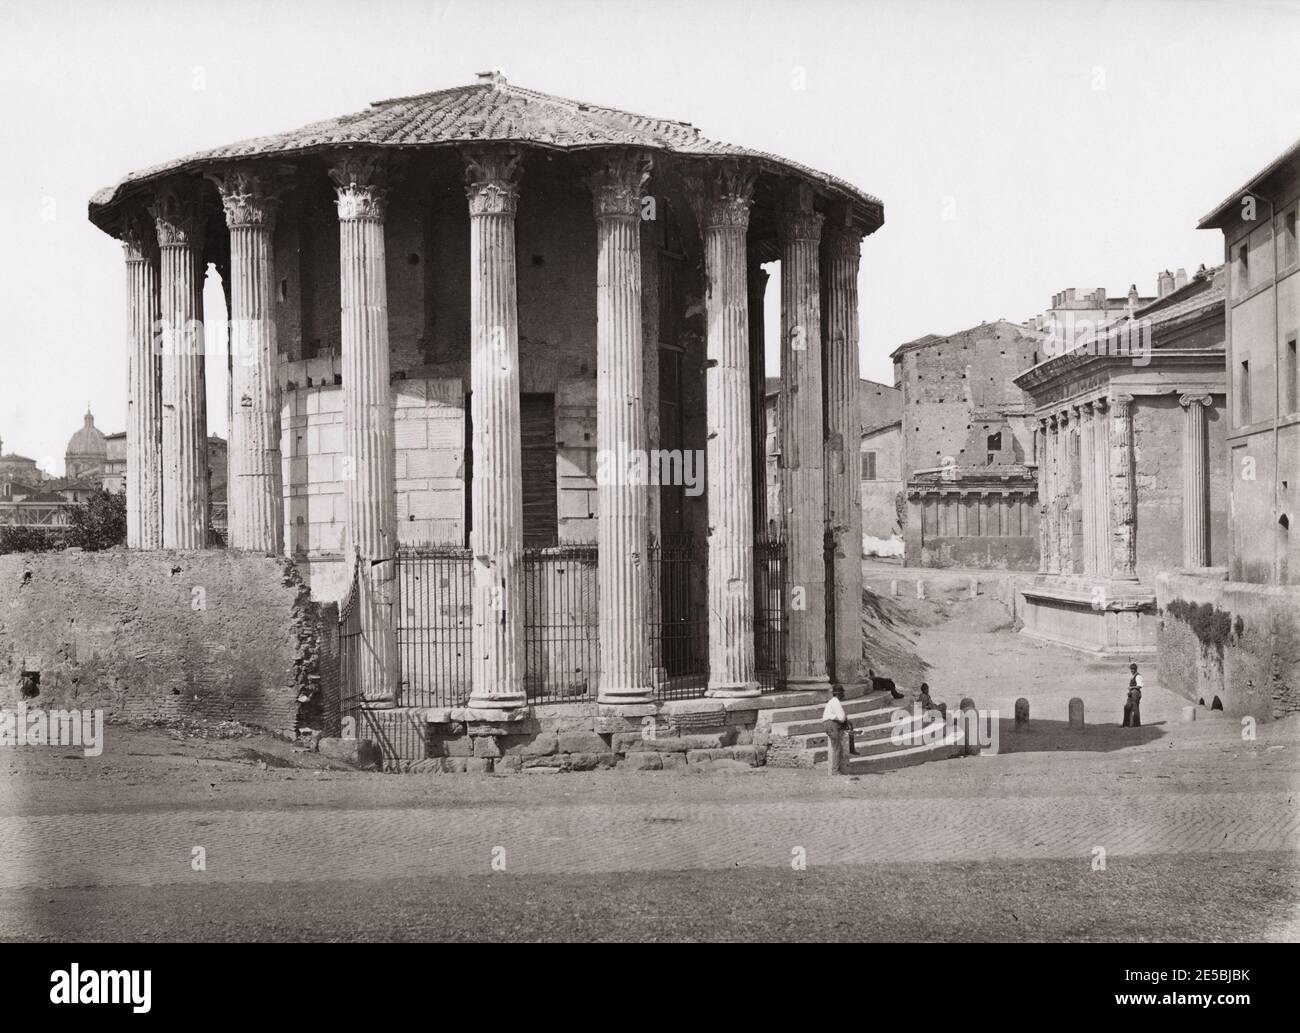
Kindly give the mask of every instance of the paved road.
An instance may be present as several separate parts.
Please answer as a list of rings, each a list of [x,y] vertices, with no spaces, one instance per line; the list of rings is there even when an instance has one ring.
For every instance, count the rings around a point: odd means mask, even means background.
[[[392,878],[425,874],[470,875],[502,870],[515,874],[559,874],[790,866],[800,847],[808,865],[1075,858],[1089,864],[1097,846],[1110,856],[1300,850],[1300,797],[1276,792],[1113,797],[1077,796],[1020,799],[748,801],[712,803],[509,805],[474,808],[427,806],[360,810],[336,808],[165,811],[0,818],[0,887],[103,886]],[[195,846],[204,850],[205,869],[191,866]]]

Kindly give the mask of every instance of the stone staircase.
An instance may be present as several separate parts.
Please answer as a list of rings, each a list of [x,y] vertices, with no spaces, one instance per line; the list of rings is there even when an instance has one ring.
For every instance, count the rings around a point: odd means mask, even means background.
[[[894,700],[888,692],[875,692],[843,703],[845,711],[854,728],[858,754],[849,758],[849,774],[858,774],[895,769],[952,757],[962,750],[960,730],[945,733],[944,723],[937,718],[924,721],[912,713],[912,699]],[[829,754],[829,741],[822,722],[822,703],[761,711],[758,717],[758,728],[767,741],[767,766],[793,768],[825,768]],[[891,740],[896,727],[921,734],[922,740],[917,745],[897,744]],[[895,725],[893,713],[902,707],[909,715],[905,725]]]

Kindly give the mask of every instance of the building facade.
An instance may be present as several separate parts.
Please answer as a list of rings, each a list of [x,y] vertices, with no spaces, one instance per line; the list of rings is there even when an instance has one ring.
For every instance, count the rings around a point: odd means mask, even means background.
[[[1226,560],[1227,508],[1220,475],[1227,465],[1223,370],[1223,273],[1203,270],[1192,282],[1061,347],[1060,339],[1043,339],[1043,351],[1051,356],[1015,379],[1033,400],[1039,449],[1039,575],[1023,588],[1025,633],[1092,651],[1129,654],[1155,651],[1156,639],[1155,575],[1166,570],[1207,567]]]
[[[1200,228],[1222,230],[1228,283],[1227,300],[1227,359],[1230,418],[1232,535],[1227,564],[1231,580],[1259,584],[1300,585],[1300,536],[1292,525],[1300,513],[1300,366],[1297,362],[1297,339],[1300,328],[1300,261],[1296,222],[1300,201],[1300,147],[1296,145],[1200,221]]]
[[[232,325],[228,515],[229,547],[292,556],[318,596],[360,606],[364,700],[377,707],[409,700],[413,686],[397,634],[414,602],[399,576],[402,549],[467,548],[467,599],[429,601],[425,632],[450,609],[468,624],[469,709],[498,714],[526,710],[531,661],[523,654],[537,604],[525,598],[527,549],[595,548],[591,577],[599,702],[628,708],[648,704],[656,689],[649,630],[669,598],[649,585],[650,550],[689,540],[696,551],[683,576],[705,646],[708,695],[756,696],[754,550],[760,483],[763,262],[780,261],[782,274],[782,474],[785,490],[786,684],[818,690],[861,682],[859,469],[857,384],[859,243],[884,220],[880,202],[845,182],[767,154],[708,140],[694,128],[519,89],[493,72],[471,86],[376,103],[367,112],[192,156],[130,177],[91,200],[90,219],[125,243],[129,299],[128,535],[133,548],[202,549],[209,531],[202,443],[206,436],[200,321],[203,270],[213,262],[227,287]],[[159,317],[168,331],[155,368],[146,330]]]
[[[1017,374],[1038,361],[1038,338],[1025,328],[1001,319],[950,336],[928,335],[894,350],[895,383],[902,391],[901,438],[907,501],[905,532],[907,566],[975,567],[1032,570],[1038,566],[1037,485],[1030,398],[1013,382]]]

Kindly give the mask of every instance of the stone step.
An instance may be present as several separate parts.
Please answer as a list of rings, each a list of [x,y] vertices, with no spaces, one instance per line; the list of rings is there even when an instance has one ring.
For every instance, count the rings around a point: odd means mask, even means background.
[[[855,729],[877,726],[881,724],[888,725],[897,706],[882,706],[875,709],[845,714]],[[824,731],[824,723],[818,714],[817,719],[775,723],[771,725],[771,735],[791,737]]]
[[[905,725],[897,726],[891,721],[886,721],[861,725],[855,723],[855,743],[860,750],[864,743],[889,742],[896,728],[901,727],[911,730],[920,726],[920,719],[910,715]],[[768,743],[780,742],[790,748],[824,748],[828,742],[828,734],[820,729],[814,732],[804,733],[779,738],[774,736]]]
[[[961,747],[959,742],[954,742],[952,736],[946,736],[942,741],[910,747],[896,748],[889,752],[862,755],[849,758],[848,768],[850,774],[863,774],[896,769],[916,765],[930,761],[950,759],[958,754]]]
[[[758,721],[759,726],[790,723],[802,721],[820,721],[824,706],[824,702],[813,705],[771,709],[759,712]],[[857,699],[845,701],[843,705],[846,716],[877,710],[910,701],[906,699],[894,701],[888,692],[873,692]]]

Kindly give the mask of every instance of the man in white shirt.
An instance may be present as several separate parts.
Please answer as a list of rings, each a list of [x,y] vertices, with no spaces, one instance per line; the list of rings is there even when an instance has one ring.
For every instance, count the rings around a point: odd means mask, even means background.
[[[831,697],[825,705],[822,717],[830,744],[829,762],[832,774],[838,773],[842,765],[842,735],[847,731],[850,754],[856,755],[853,726],[847,716],[842,703],[842,687],[836,686]]]

